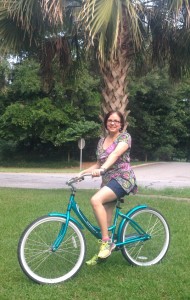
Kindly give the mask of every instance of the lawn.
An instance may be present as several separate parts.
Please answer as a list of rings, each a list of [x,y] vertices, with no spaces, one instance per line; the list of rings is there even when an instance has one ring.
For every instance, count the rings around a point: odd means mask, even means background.
[[[23,162],[19,162],[15,163],[11,162],[5,163],[4,164],[0,163],[0,172],[12,172],[19,173],[23,172],[34,173],[62,173],[60,172],[69,173],[78,173],[80,170],[79,166],[79,162],[74,161],[73,163],[57,162],[43,162],[45,163],[39,162],[35,163]],[[87,168],[93,164],[93,162],[83,162],[82,165],[82,169],[83,169]],[[147,162],[143,162],[137,161],[139,162],[131,162],[132,166],[145,164]]]
[[[105,300],[110,299],[147,300],[152,299],[157,300],[186,300],[190,299],[189,284],[190,275],[189,260],[190,238],[189,232],[190,224],[190,202],[182,198],[190,198],[190,189],[178,190],[164,190],[160,192],[141,190],[139,195],[128,197],[123,206],[123,212],[136,204],[142,203],[146,203],[162,212],[169,224],[171,232],[171,242],[169,250],[163,262],[157,265],[145,268],[139,267],[131,267],[125,260],[120,252],[114,252],[106,263],[97,266],[91,267],[84,265],[77,275],[72,279],[64,283],[57,285],[39,285],[31,281],[22,273],[17,260],[17,244],[22,231],[32,220],[51,211],[64,211],[67,204],[67,199],[69,195],[69,190],[43,190],[21,189],[14,189],[0,188],[0,195],[1,214],[0,223],[1,232],[0,269],[1,276],[0,295],[0,299],[17,299],[21,300],[52,299],[76,299]],[[82,209],[89,217],[92,222],[94,219],[88,200],[93,193],[93,190],[85,191],[79,190],[77,194]],[[86,259],[88,259],[97,251],[98,247],[97,241],[84,230],[87,243],[87,252]],[[183,199],[179,200],[170,199],[170,196]],[[160,195],[166,197],[160,199]],[[151,196],[155,193],[155,197]]]

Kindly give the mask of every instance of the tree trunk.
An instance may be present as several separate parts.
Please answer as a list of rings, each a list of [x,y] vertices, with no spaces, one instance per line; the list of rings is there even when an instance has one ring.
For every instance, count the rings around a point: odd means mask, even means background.
[[[120,59],[119,59],[112,62],[106,62],[101,70],[102,70],[103,79],[104,79],[105,86],[102,91],[103,99],[102,105],[103,115],[107,114],[109,111],[113,110],[117,110],[121,112],[124,116],[126,121],[129,111],[127,111],[128,97],[128,93],[126,93],[126,87],[127,85],[126,78],[129,66],[129,63],[123,63],[124,60]]]
[[[127,122],[126,120],[129,113],[127,109],[128,99],[128,94],[126,90],[127,86],[127,77],[129,70],[131,59],[131,55],[133,54],[133,50],[130,43],[131,39],[130,35],[128,33],[129,27],[127,24],[127,18],[126,13],[123,13],[123,19],[118,34],[118,45],[117,50],[113,57],[108,60],[104,62],[100,61],[100,66],[105,85],[102,92],[103,97],[103,101],[102,106],[103,115],[107,114],[111,110],[118,110],[123,114],[125,118],[126,124],[125,129],[127,126]]]

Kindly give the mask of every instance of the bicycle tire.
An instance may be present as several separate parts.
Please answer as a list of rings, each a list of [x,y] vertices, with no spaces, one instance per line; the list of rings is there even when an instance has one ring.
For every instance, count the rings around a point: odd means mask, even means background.
[[[166,254],[169,247],[170,241],[170,230],[167,222],[161,213],[154,209],[149,207],[147,208],[138,210],[131,215],[130,218],[139,224],[146,233],[150,235],[151,238],[145,241],[140,241],[124,245],[121,250],[124,257],[130,264],[138,266],[149,266],[154,265],[158,263],[163,259]],[[126,220],[123,226],[121,234],[121,241],[123,242],[127,237],[132,236],[136,237],[138,234],[131,225],[130,221]]]
[[[81,267],[84,261],[86,249],[86,243],[83,234],[78,226],[73,221],[69,221],[68,228],[63,241],[56,251],[52,251],[52,245],[55,240],[56,239],[61,227],[66,221],[66,219],[62,217],[50,216],[43,216],[30,224],[24,231],[20,238],[18,246],[18,259],[22,270],[29,278],[38,283],[43,284],[54,284],[66,281],[75,275]]]

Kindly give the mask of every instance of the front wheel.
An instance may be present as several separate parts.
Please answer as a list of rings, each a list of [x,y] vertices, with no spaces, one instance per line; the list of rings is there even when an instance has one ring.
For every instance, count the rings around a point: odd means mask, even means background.
[[[129,217],[139,225],[149,236],[151,238],[143,241],[137,241],[127,244],[125,244],[121,250],[123,255],[131,264],[139,266],[148,266],[153,265],[157,263],[162,260],[166,253],[168,249],[170,241],[170,236],[169,227],[164,217],[157,211],[151,208],[145,208],[147,209],[142,209],[135,212]],[[121,238],[122,242],[131,237],[137,238],[138,234],[133,225],[131,221],[126,220],[122,229]]]
[[[53,284],[62,282],[74,276],[79,270],[84,262],[86,246],[84,237],[80,229],[74,222],[70,221],[64,238],[62,242],[56,251],[54,251],[52,246],[59,234],[61,229],[67,221],[61,217],[49,216],[45,216],[38,219],[28,226],[23,233],[19,241],[18,248],[18,259],[22,269],[26,275],[37,283],[46,284]]]

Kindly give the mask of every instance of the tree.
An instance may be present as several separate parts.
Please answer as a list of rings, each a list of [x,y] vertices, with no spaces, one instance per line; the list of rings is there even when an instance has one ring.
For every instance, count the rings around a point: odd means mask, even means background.
[[[79,56],[80,50],[77,34],[76,25],[73,19],[72,9],[82,1],[78,0],[74,1],[58,0],[49,1],[33,0],[21,0],[15,1],[8,0],[0,2],[0,53],[5,53],[17,55],[21,58],[26,57],[37,57],[41,65],[41,76],[43,80],[43,86],[45,91],[47,92],[51,90],[53,82],[52,69],[52,63],[56,58],[59,68],[65,71],[61,74],[64,77],[72,63],[74,56],[74,60]]]
[[[172,77],[179,77],[184,70],[189,68],[189,58],[190,52],[188,47],[190,46],[189,40],[189,33],[186,29],[189,24],[189,1],[152,1],[106,0],[85,0],[81,14],[81,18],[84,22],[86,31],[91,35],[89,41],[97,45],[97,51],[99,58],[100,65],[105,84],[103,91],[104,101],[102,107],[105,114],[111,109],[117,109],[127,114],[126,109],[128,102],[127,82],[130,68],[135,57],[139,74],[141,69],[147,65],[152,56],[152,61],[156,62],[160,65],[163,65],[166,59],[170,64],[170,69]]]
[[[134,66],[134,58],[139,73],[141,69],[151,61],[163,66],[166,60],[170,63],[170,72],[173,77],[178,77],[190,68],[190,61],[189,57],[190,53],[189,31],[187,30],[189,23],[189,1],[173,0],[162,1],[158,0],[148,1],[141,0],[137,1],[127,0],[86,0],[82,1],[82,6],[80,0],[72,1],[67,0],[63,1],[55,0],[51,1],[47,0],[42,1],[38,0],[28,0],[26,5],[25,0],[21,0],[15,1],[7,0],[5,5],[0,6],[0,35],[4,44],[11,44],[13,47],[13,42],[21,47],[23,41],[26,42],[27,47],[39,46],[39,41],[44,40],[44,51],[50,59],[46,59],[47,64],[45,69],[50,72],[50,63],[57,52],[62,62],[69,62],[72,55],[69,46],[69,38],[74,37],[74,41],[79,41],[79,33],[83,32],[81,28],[77,30],[75,25],[76,17],[79,13],[79,23],[83,23],[87,38],[95,48],[98,58],[105,85],[103,89],[103,98],[102,109],[104,114],[111,109],[118,109],[127,116],[128,92],[127,88],[129,69]],[[22,37],[13,34],[9,29],[13,29],[15,24],[21,29]],[[67,21],[68,14],[72,20],[74,25],[71,31]],[[76,43],[77,47],[76,49],[80,49],[80,43]],[[6,28],[7,22],[11,26]]]
[[[178,96],[176,118],[177,120],[181,120],[181,125],[180,122],[179,122],[175,132],[178,136],[178,142],[175,148],[175,150],[174,157],[178,159],[185,159],[190,162],[190,130],[189,132],[190,124],[190,82],[189,78],[184,80],[180,83],[180,84],[177,91],[178,92]]]
[[[100,94],[98,91],[99,79],[89,70],[89,66],[85,64],[81,64],[81,68],[73,74],[62,84],[59,71],[56,71],[56,83],[51,93],[45,94],[41,88],[41,82],[39,74],[39,65],[36,61],[26,59],[20,63],[15,65],[11,83],[7,83],[6,93],[2,94],[0,90],[0,140],[5,150],[5,142],[10,146],[10,140],[14,148],[19,148],[20,153],[42,153],[44,156],[57,151],[56,149],[66,149],[68,144],[77,142],[82,137],[86,139],[99,137],[100,127],[98,117],[100,102]],[[1,151],[1,143],[0,145],[0,153]]]
[[[155,70],[138,80],[134,81],[132,77],[130,81],[130,89],[131,91],[129,107],[132,113],[132,115],[129,126],[129,131],[132,135],[133,139],[132,156],[141,160],[158,160],[189,159],[189,141],[190,143],[189,126],[190,122],[189,79],[184,80],[179,84],[173,85],[169,80],[166,70],[161,72],[159,70]]]
[[[8,61],[1,57],[0,58],[0,90],[4,90],[2,89],[6,88],[6,82],[7,82],[9,78],[8,79],[9,75],[9,66]]]
[[[105,85],[103,89],[103,94],[104,100],[102,104],[103,113],[105,114],[111,110],[119,110],[127,116],[126,109],[128,101],[128,96],[126,92],[126,87],[127,83],[126,76],[128,72],[132,55],[134,54],[135,48],[139,48],[142,38],[139,24],[139,18],[138,14],[140,6],[136,10],[132,1],[92,1],[90,0],[85,2],[84,6],[81,12],[80,18],[84,23],[85,29],[91,37],[92,42],[95,41],[99,62]]]

